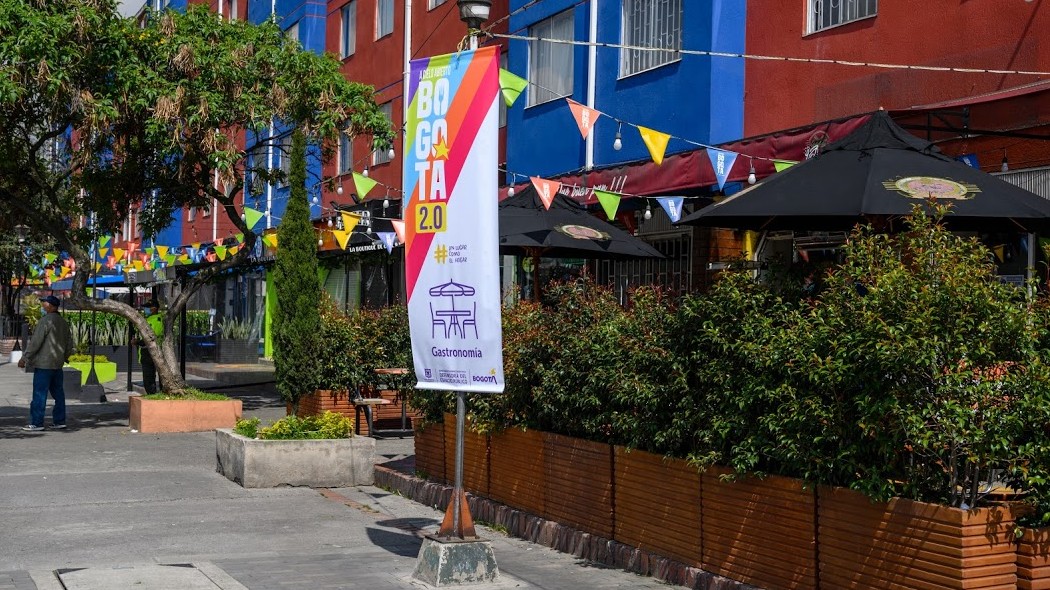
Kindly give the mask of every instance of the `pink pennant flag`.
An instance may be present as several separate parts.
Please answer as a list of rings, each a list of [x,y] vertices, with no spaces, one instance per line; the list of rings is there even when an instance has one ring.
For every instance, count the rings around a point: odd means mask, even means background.
[[[600,112],[587,106],[567,98],[571,111],[576,121],[582,136],[585,140],[588,137],[593,127],[594,122],[601,116]]]
[[[560,189],[562,183],[555,181],[549,180],[538,177],[529,177],[546,209],[549,210],[555,196]]]
[[[396,234],[399,243],[405,243],[405,225],[403,220],[391,220],[391,224]]]

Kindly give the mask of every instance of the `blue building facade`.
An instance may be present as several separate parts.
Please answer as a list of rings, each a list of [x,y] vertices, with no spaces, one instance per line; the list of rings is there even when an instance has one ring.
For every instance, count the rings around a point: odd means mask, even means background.
[[[518,13],[528,0],[511,0],[511,35],[572,40],[585,44],[590,38],[591,3],[597,3],[596,34],[596,58],[593,107],[605,115],[595,121],[593,166],[597,168],[651,157],[633,124],[672,135],[666,155],[697,149],[696,145],[675,138],[683,138],[697,143],[715,144],[739,138],[743,135],[744,60],[725,57],[630,50],[609,45],[677,47],[683,50],[744,53],[746,0],[594,0],[582,4],[574,0],[546,0]],[[507,169],[521,181],[521,175],[553,176],[579,170],[586,165],[585,144],[564,97],[586,105],[588,92],[588,46],[512,39],[509,46],[507,69],[529,81],[530,86],[508,112]],[[614,150],[614,138],[620,130],[622,149]],[[571,62],[564,53],[551,56],[551,52],[570,52]]]

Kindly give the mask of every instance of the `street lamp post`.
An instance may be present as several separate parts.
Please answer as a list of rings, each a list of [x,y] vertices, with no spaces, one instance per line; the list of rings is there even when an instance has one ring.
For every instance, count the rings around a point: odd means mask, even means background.
[[[96,311],[93,307],[91,318],[91,327],[89,332],[90,344],[90,364],[89,373],[81,390],[80,400],[84,402],[97,403],[106,401],[104,388],[98,378],[95,366],[96,338]],[[96,257],[96,250],[95,221],[93,213],[91,219],[91,232],[90,263],[94,264]],[[97,297],[97,273],[89,265],[89,272],[92,272],[93,285],[92,292],[92,298]]]

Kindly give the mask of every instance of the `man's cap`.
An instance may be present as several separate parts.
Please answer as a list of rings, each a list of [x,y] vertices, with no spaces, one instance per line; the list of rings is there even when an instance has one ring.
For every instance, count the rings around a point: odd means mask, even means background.
[[[53,306],[58,307],[61,305],[61,301],[53,295],[49,295],[41,299],[41,302],[49,304]]]

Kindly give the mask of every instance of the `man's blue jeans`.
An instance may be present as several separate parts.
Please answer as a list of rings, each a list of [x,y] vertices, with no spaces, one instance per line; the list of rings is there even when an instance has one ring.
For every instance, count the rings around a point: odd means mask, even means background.
[[[62,369],[49,369],[35,368],[33,379],[33,396],[30,409],[32,425],[43,426],[47,398],[49,390],[55,402],[52,414],[52,424],[66,424],[66,409],[64,387],[64,377]]]

